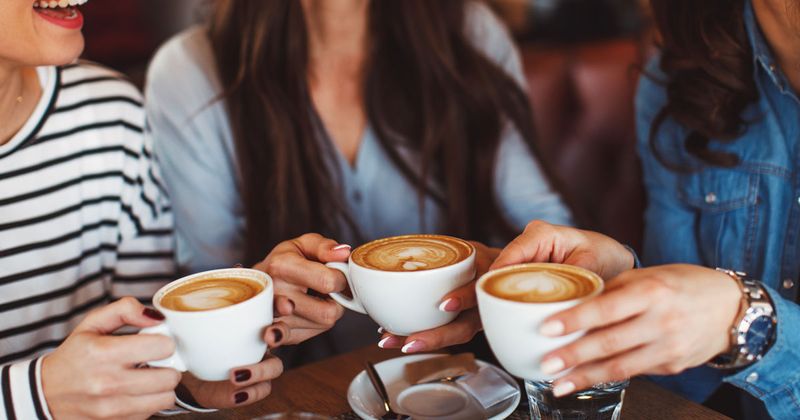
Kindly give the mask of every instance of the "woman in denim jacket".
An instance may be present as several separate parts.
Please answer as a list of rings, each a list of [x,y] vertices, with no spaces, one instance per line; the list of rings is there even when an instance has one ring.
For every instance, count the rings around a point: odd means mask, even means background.
[[[796,304],[800,269],[800,175],[797,169],[800,143],[800,4],[793,0],[651,0],[663,40],[662,54],[648,66],[637,97],[638,131],[649,201],[643,262],[651,268],[633,270],[635,257],[620,244],[604,235],[535,222],[496,259],[493,268],[526,261],[556,261],[588,267],[610,280],[604,295],[553,317],[541,326],[542,334],[561,335],[591,328],[591,333],[543,358],[542,370],[552,372],[575,368],[555,383],[555,394],[564,394],[595,384],[640,374],[660,375],[654,380],[697,401],[704,401],[725,382],[761,401],[747,400],[739,413],[742,418],[764,418],[768,415],[781,420],[800,417],[800,307]],[[715,271],[715,267],[741,271],[748,275]]]

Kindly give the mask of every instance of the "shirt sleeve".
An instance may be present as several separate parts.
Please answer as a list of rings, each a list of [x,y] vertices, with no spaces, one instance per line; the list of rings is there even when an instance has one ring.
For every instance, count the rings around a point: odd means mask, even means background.
[[[240,203],[233,143],[223,103],[218,97],[212,61],[203,31],[195,30],[171,40],[158,52],[149,69],[146,90],[146,107],[150,132],[168,191],[171,198],[176,221],[177,260],[180,272],[194,272],[233,265],[242,262],[244,218]]]
[[[777,334],[772,346],[762,359],[745,369],[726,377],[724,381],[732,384],[746,391],[763,402],[772,417],[776,419],[795,419],[800,411],[800,366],[798,362],[800,358],[800,336],[796,329],[800,322],[800,309],[798,305],[780,296],[778,292],[773,289],[767,288],[774,305],[778,321],[777,326]]]
[[[521,232],[531,220],[543,220],[553,224],[566,225],[573,225],[572,216],[558,192],[554,190],[532,150],[513,126],[509,125],[503,133],[499,147],[495,169],[495,189],[498,201],[506,219]],[[471,38],[477,47],[496,63],[525,90],[525,78],[519,54],[506,28],[484,3],[473,2],[468,10],[467,24]]]
[[[117,250],[117,258],[111,291],[112,297],[134,296],[147,303],[158,289],[166,283],[174,279],[176,272],[174,258],[173,219],[168,197],[162,184],[160,172],[152,150],[150,137],[138,135],[130,141],[137,143],[136,156],[126,156],[124,169],[125,179],[121,196],[120,241]]]
[[[0,418],[11,420],[18,419],[52,419],[43,392],[41,377],[41,366],[43,357],[0,366]]]

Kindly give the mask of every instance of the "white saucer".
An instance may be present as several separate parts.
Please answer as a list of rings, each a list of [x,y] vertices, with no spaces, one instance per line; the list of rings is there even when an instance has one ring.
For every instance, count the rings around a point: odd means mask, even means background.
[[[488,363],[478,360],[479,367],[488,366],[498,372],[506,381],[517,389],[515,396],[491,408],[488,414],[473,397],[456,385],[439,383],[411,386],[403,377],[403,368],[408,363],[446,355],[432,354],[403,356],[385,361],[374,365],[386,387],[393,409],[403,414],[409,414],[415,419],[430,420],[457,419],[461,420],[484,419],[504,419],[513,413],[521,400],[521,393],[515,380],[501,369]],[[384,412],[382,401],[373,387],[365,371],[361,371],[350,384],[348,391],[348,404],[361,419],[379,419]]]

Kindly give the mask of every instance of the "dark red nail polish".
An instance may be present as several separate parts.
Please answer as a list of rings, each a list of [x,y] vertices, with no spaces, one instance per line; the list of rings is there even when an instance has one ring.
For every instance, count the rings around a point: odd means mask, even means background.
[[[149,308],[145,308],[143,311],[143,315],[154,320],[161,321],[162,321],[166,318],[165,317],[162,313],[155,309]]]
[[[234,375],[236,383],[237,382],[244,382],[250,379],[252,375],[250,370],[248,369],[243,369],[235,371]]]
[[[277,329],[275,329],[274,328],[273,333],[274,342],[277,343],[281,342],[283,338],[283,334],[281,330]]]
[[[235,395],[235,402],[236,404],[240,404],[248,400],[249,397],[247,393],[245,392],[240,392],[236,394]]]

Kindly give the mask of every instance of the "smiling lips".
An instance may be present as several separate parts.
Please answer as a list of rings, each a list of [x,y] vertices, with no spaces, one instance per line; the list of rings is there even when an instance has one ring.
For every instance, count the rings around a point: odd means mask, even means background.
[[[86,3],[89,0],[42,0],[33,2],[33,7],[37,14],[45,20],[58,26],[68,29],[80,29],[83,24],[83,15],[77,7]]]

